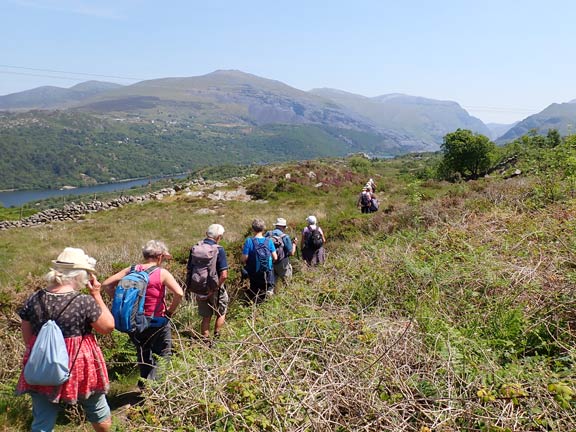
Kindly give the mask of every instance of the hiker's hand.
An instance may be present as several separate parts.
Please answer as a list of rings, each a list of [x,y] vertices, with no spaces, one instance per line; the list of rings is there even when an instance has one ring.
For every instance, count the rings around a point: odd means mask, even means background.
[[[90,293],[92,294],[99,293],[101,289],[101,284],[98,280],[95,274],[90,274],[90,278],[88,282],[88,288],[90,289]]]

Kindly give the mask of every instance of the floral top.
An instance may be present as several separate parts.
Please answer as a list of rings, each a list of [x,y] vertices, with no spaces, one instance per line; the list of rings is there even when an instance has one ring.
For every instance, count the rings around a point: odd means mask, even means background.
[[[109,386],[109,380],[104,357],[93,333],[91,324],[98,320],[102,310],[90,295],[79,294],[74,291],[66,293],[52,293],[44,289],[30,296],[19,312],[20,317],[31,324],[34,335],[26,349],[23,360],[23,370],[41,327],[49,319],[54,319],[62,331],[69,356],[70,379],[59,386],[51,386],[31,385],[26,382],[22,371],[16,389],[16,395],[31,392],[45,395],[52,403],[75,403],[80,399],[86,399],[96,393],[107,393]]]

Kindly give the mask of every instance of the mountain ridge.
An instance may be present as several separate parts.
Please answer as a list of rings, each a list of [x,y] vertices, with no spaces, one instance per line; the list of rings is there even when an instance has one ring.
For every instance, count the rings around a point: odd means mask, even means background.
[[[576,125],[576,103],[572,102],[564,103],[553,103],[537,114],[532,115],[517,123],[495,141],[500,144],[512,141],[526,134],[534,132],[541,135],[547,134],[548,130],[553,129],[557,130],[562,135],[567,135],[573,133]]]
[[[118,87],[123,87],[119,84],[92,80],[77,84],[68,88],[53,86],[43,86],[32,89],[3,96],[0,96],[0,110],[16,110],[68,108],[81,101],[98,93],[105,92]]]
[[[477,132],[488,132],[479,119],[475,120],[454,101],[437,101],[421,97],[392,94],[370,98],[339,90],[300,90],[279,81],[236,70],[217,70],[208,74],[192,77],[171,77],[146,80],[125,86],[117,86],[79,95],[77,87],[83,84],[67,89],[54,88],[53,91],[69,96],[58,96],[50,103],[46,102],[50,95],[41,95],[34,104],[34,91],[25,92],[29,97],[14,106],[18,109],[75,109],[102,115],[127,113],[150,117],[161,112],[176,118],[187,117],[199,122],[210,123],[226,123],[239,125],[294,124],[316,124],[330,127],[345,128],[387,136],[399,146],[419,150],[437,150],[445,133],[452,131],[455,127],[470,128]],[[381,103],[379,114],[347,104],[343,99],[360,98],[370,103]],[[455,111],[443,120],[438,114],[425,112],[426,106],[432,109],[445,109]],[[10,94],[10,98],[0,96],[0,109],[10,109],[15,96]],[[404,113],[386,111],[383,107],[391,104],[404,107]],[[408,103],[413,105],[412,111],[406,108]],[[389,122],[381,117],[391,117]],[[418,104],[423,105],[419,109],[414,107]]]

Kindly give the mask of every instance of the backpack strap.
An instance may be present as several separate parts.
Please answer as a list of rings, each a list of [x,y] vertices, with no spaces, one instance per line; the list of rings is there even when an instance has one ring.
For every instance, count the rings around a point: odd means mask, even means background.
[[[255,272],[258,266],[257,261],[258,261],[257,250],[257,249],[259,245],[260,244],[256,238],[257,237],[251,237],[253,247],[251,253],[252,260],[254,261],[254,270]]]
[[[42,289],[38,295],[40,307],[42,311],[43,317],[44,322],[50,319],[57,321],[60,316],[77,297],[81,295],[80,293],[76,293],[66,304],[60,311],[54,319],[50,318],[47,308],[45,300],[46,296],[46,291]],[[44,301],[42,301],[42,297],[44,297]],[[42,296],[39,294],[43,294]]]
[[[81,295],[80,293],[76,293],[76,295],[72,297],[64,307],[58,314],[54,320],[55,321],[59,318],[64,311],[64,310],[68,308],[68,307],[75,299]]]
[[[160,267],[156,265],[155,265],[153,266],[152,266],[144,270],[149,275],[157,269]]]
[[[154,271],[160,267],[156,265],[152,265],[154,266],[149,267],[146,269],[142,269],[142,271],[145,271],[149,275]],[[128,273],[128,274],[133,272],[137,270],[136,269],[137,265],[135,264],[131,265],[129,272]]]

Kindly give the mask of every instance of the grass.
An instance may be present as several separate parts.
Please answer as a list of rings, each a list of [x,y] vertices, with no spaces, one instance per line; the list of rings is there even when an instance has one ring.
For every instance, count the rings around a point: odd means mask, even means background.
[[[267,202],[217,202],[179,197],[88,215],[83,221],[1,232],[0,267],[11,270],[0,275],[1,307],[7,319],[0,335],[14,356],[4,359],[0,374],[5,385],[0,396],[0,403],[14,408],[0,420],[22,426],[31,418],[26,398],[13,398],[8,391],[18,373],[23,346],[18,337],[17,305],[35,288],[42,286],[41,274],[64,246],[80,246],[97,258],[101,278],[138,259],[141,245],[150,238],[165,240],[175,257],[168,267],[182,281],[187,251],[211,222],[221,222],[226,228],[224,243],[231,268],[229,285],[232,302],[221,341],[211,350],[193,337],[200,324],[193,305],[185,305],[174,318],[175,350],[172,363],[164,366],[165,378],[147,390],[138,404],[123,404],[135,381],[132,349],[124,335],[99,336],[113,380],[109,399],[114,406],[115,430],[271,430],[507,431],[576,430],[576,387],[574,339],[574,307],[576,202],[568,193],[551,200],[532,191],[539,180],[531,176],[505,180],[498,177],[459,184],[419,180],[415,174],[435,158],[415,156],[368,163],[327,160],[260,168],[252,184],[267,183],[258,189]],[[238,274],[240,250],[252,218],[259,216],[271,225],[277,216],[287,217],[291,234],[299,236],[307,214],[316,214],[327,236],[328,260],[324,266],[310,271],[294,258],[295,275],[290,284],[278,287],[278,295],[256,308],[242,303],[238,298],[243,286]],[[383,212],[362,216],[355,207],[356,196],[368,173],[378,182]],[[63,423],[62,430],[79,428],[77,416]],[[212,216],[195,213],[206,206],[216,211]]]

